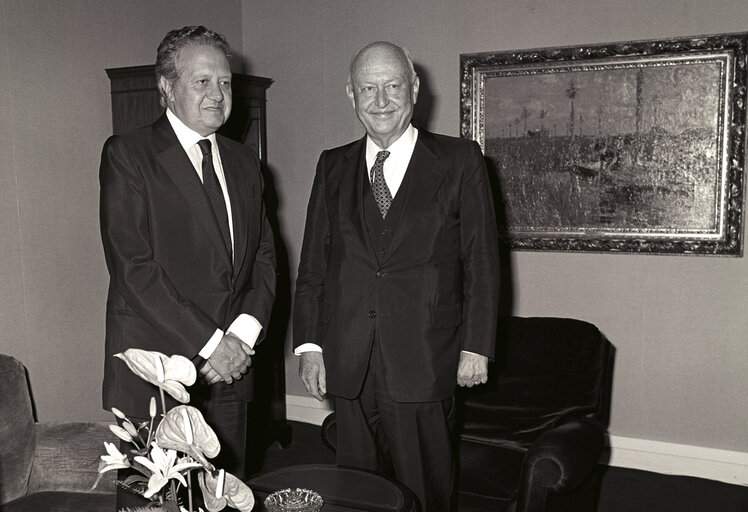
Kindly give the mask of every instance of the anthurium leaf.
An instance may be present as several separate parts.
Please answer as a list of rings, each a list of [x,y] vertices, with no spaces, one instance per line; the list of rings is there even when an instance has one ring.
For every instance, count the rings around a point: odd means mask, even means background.
[[[250,488],[238,478],[231,474],[225,473],[224,494],[227,498],[228,504],[241,512],[249,512],[253,509],[255,502],[254,496]]]
[[[125,362],[132,372],[144,380],[161,388],[175,399],[182,403],[188,403],[190,399],[189,395],[184,386],[189,386],[195,383],[197,374],[194,364],[188,359],[179,355],[168,357],[156,351],[148,351],[140,349],[130,349],[114,355]]]
[[[239,479],[230,473],[224,473],[224,478],[223,487],[220,493],[215,492],[219,482],[219,472],[215,471],[211,473],[203,470],[198,476],[200,485],[205,502],[205,505],[209,512],[217,512],[224,509],[228,505],[241,512],[249,512],[253,509],[255,502],[254,496],[250,488]],[[220,494],[220,498],[216,498],[216,494]]]
[[[218,512],[224,509],[227,504],[227,500],[224,496],[216,497],[217,476],[213,478],[212,474],[207,471],[203,471],[198,474],[199,485],[201,489],[205,507],[210,512]]]
[[[220,443],[215,433],[205,420],[201,412],[195,408],[190,406],[181,405],[173,408],[166,414],[156,430],[155,439],[158,445],[165,449],[172,449],[190,455],[207,469],[212,470],[213,466],[206,458],[214,458],[220,451]]]

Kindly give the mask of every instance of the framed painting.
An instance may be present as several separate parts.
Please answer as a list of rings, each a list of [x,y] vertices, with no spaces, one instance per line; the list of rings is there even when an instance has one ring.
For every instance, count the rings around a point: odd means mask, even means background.
[[[514,249],[742,256],[743,246],[747,57],[748,33],[656,40],[461,55],[461,135],[479,142],[491,172],[497,175],[506,221],[500,232]]]

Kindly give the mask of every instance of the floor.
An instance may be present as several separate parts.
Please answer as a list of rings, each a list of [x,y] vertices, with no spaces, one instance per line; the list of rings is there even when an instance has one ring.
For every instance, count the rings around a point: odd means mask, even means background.
[[[672,476],[623,468],[600,466],[602,480],[598,512],[748,512],[748,486],[729,485],[724,483],[690,477]],[[263,472],[287,465],[314,463],[334,463],[334,453],[322,443],[319,426],[296,422],[291,422],[292,442],[284,449],[276,442],[268,448],[257,465],[258,472]]]

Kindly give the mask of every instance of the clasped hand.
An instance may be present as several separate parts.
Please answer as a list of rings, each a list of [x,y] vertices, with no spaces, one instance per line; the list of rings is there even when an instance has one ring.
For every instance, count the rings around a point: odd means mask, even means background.
[[[226,333],[221,340],[211,356],[207,360],[200,370],[200,375],[206,383],[211,385],[221,381],[231,384],[235,380],[241,379],[250,366],[252,361],[251,356],[255,355],[255,351],[234,334],[230,333]]]

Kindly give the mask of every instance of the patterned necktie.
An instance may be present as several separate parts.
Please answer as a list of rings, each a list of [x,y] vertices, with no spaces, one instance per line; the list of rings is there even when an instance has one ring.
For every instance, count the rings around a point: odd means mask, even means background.
[[[372,190],[380,211],[382,218],[385,218],[388,210],[392,202],[392,196],[384,178],[383,171],[383,164],[390,154],[388,150],[378,151],[375,162],[370,171],[371,175],[370,177]]]
[[[203,155],[202,164],[203,184],[211,204],[226,247],[230,256],[232,253],[232,249],[227,210],[222,190],[213,166],[212,147],[211,141],[207,139],[202,139],[198,143]]]

